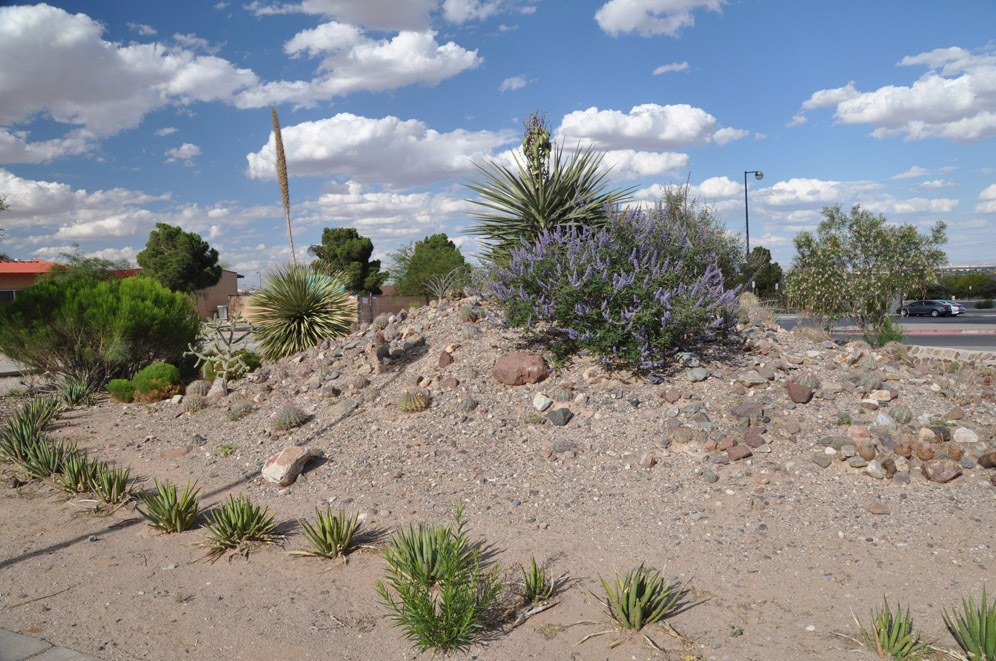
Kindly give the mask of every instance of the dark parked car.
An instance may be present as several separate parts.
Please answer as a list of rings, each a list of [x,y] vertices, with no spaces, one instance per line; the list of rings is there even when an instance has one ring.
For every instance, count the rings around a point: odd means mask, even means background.
[[[904,317],[909,316],[928,315],[933,317],[944,316],[949,316],[953,314],[953,305],[944,301],[936,300],[918,300],[905,303],[896,311]]]

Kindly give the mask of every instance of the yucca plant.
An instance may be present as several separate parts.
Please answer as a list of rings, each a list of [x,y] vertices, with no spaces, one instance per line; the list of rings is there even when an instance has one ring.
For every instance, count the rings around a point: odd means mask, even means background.
[[[135,486],[129,481],[130,473],[130,467],[111,466],[105,462],[99,462],[96,466],[95,475],[91,486],[92,490],[102,502],[111,506],[122,502],[131,497]]]
[[[188,481],[182,494],[178,499],[176,486],[168,482],[160,483],[154,480],[155,492],[142,492],[140,495],[146,506],[146,510],[138,509],[139,513],[148,520],[150,526],[165,533],[182,532],[191,526],[197,517],[199,510],[199,489],[193,489]]]
[[[67,456],[64,461],[61,474],[55,476],[56,486],[63,491],[73,495],[90,491],[97,476],[98,463],[90,460],[86,453],[77,452]]]
[[[604,579],[600,579],[607,595],[605,614],[619,627],[639,632],[644,627],[658,622],[666,618],[674,612],[680,599],[684,594],[684,590],[665,582],[660,573],[641,565],[621,578],[616,577],[614,587]]]
[[[60,403],[56,398],[50,396],[34,397],[27,402],[12,416],[28,422],[33,425],[37,432],[41,432],[50,423],[54,420],[59,418],[62,411],[62,407]]]
[[[93,406],[95,403],[95,397],[98,387],[92,380],[84,377],[78,377],[69,376],[58,387],[59,400],[67,406]]]
[[[441,651],[466,648],[487,624],[488,614],[496,605],[501,586],[498,567],[484,568],[478,550],[467,546],[466,534],[461,517],[462,508],[458,506],[456,526],[422,525],[399,531],[385,550],[388,572],[386,580],[376,582],[376,588],[395,625],[403,629],[405,638],[412,641],[420,651],[430,649]]]
[[[284,265],[268,274],[263,289],[251,297],[249,304],[253,307],[254,334],[260,345],[260,352],[265,360],[275,360],[311,348],[322,341],[346,335],[356,317],[355,305],[350,304],[344,284],[345,278],[340,272],[331,276],[315,273],[305,266]]]
[[[553,584],[547,577],[545,568],[537,564],[535,558],[531,558],[530,568],[527,570],[525,566],[520,565],[520,570],[522,577],[522,588],[520,593],[522,597],[531,603],[534,604],[547,600],[552,596],[554,588]]]
[[[871,612],[872,620],[871,631],[867,630],[859,622],[859,627],[863,642],[868,649],[878,654],[881,659],[891,658],[898,660],[917,657],[921,653],[925,652],[930,648],[927,644],[919,641],[918,637],[913,635],[911,617],[908,609],[904,614],[901,606],[897,606],[897,610],[894,614],[886,599],[883,608]]]
[[[7,421],[0,433],[0,457],[3,461],[20,464],[26,460],[31,447],[37,444],[39,436],[39,432],[31,421],[20,418],[15,415]]]
[[[254,543],[272,543],[275,539],[276,524],[272,523],[274,516],[264,507],[254,505],[246,495],[235,498],[229,495],[229,500],[216,510],[207,513],[208,522],[206,526],[208,535],[209,557],[216,559],[228,551],[233,550],[248,554]]]
[[[19,464],[31,478],[43,479],[63,472],[66,459],[77,452],[77,446],[73,443],[67,443],[44,437],[40,437],[37,442],[27,448],[27,458]]]
[[[565,157],[562,144],[549,151],[550,158],[547,172],[539,172],[514,155],[516,169],[492,162],[485,166],[475,164],[484,179],[466,184],[479,198],[470,201],[488,210],[473,214],[479,222],[468,232],[483,237],[486,247],[485,257],[491,261],[503,258],[524,239],[528,241],[544,230],[563,225],[582,225],[598,227],[608,223],[607,209],[625,203],[633,192],[633,188],[616,191],[606,191],[608,169],[600,169],[604,155],[591,148],[574,150],[569,157]]]
[[[304,530],[312,549],[307,551],[292,551],[293,555],[306,555],[332,559],[340,556],[345,557],[353,548],[353,537],[359,526],[358,515],[354,514],[349,518],[343,509],[336,515],[332,513],[331,506],[324,512],[316,508],[316,522],[313,527],[307,520],[298,520]]]
[[[996,599],[989,605],[985,588],[984,587],[980,605],[977,607],[972,596],[962,600],[963,614],[959,614],[955,608],[950,613],[944,608],[944,619],[947,627],[968,657],[969,661],[996,661]]]

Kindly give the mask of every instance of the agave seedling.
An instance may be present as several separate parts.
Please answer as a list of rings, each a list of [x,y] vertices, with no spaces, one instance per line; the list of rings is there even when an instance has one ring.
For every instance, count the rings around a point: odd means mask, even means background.
[[[898,660],[913,658],[929,649],[928,645],[922,642],[913,634],[911,618],[909,610],[904,613],[901,607],[897,605],[897,611],[893,613],[887,600],[884,600],[884,607],[871,613],[873,619],[870,632],[858,623],[863,641],[868,649],[878,654],[881,659],[892,658]]]
[[[273,521],[274,516],[265,508],[253,504],[247,496],[236,498],[229,496],[229,500],[218,509],[207,513],[208,546],[210,550],[208,556],[216,559],[229,550],[243,550],[248,553],[250,543],[272,543],[275,538],[276,525]]]
[[[331,559],[341,556],[345,557],[353,548],[353,537],[360,525],[358,521],[358,515],[354,514],[349,518],[343,509],[336,515],[332,513],[331,506],[324,512],[316,508],[316,522],[313,527],[307,520],[299,520],[312,547],[311,551],[293,551],[291,554],[313,556]]]
[[[176,486],[168,482],[160,483],[156,480],[154,493],[142,492],[141,496],[146,506],[146,510],[138,509],[139,513],[148,520],[151,527],[166,533],[182,532],[191,526],[198,515],[199,507],[199,489],[193,489],[188,482],[182,494],[178,499]]]
[[[962,599],[963,613],[959,615],[955,608],[950,614],[944,608],[944,621],[961,648],[965,651],[970,661],[996,661],[996,599],[989,605],[985,588],[982,593],[981,604],[977,607],[972,597]]]
[[[685,594],[683,589],[676,589],[662,578],[659,573],[647,568],[642,564],[622,578],[617,577],[614,586],[600,578],[607,595],[605,614],[616,624],[622,628],[637,631],[648,625],[656,623],[666,618],[674,612],[680,599]]]

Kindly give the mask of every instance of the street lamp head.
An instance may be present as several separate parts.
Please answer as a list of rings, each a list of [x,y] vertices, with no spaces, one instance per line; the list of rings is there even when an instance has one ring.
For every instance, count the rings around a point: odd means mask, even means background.
[[[310,246],[307,250],[307,254],[310,256],[314,257],[318,254],[315,246]]]
[[[763,172],[759,171],[757,171],[756,170],[755,175],[756,180],[762,180],[764,175],[763,176]]]

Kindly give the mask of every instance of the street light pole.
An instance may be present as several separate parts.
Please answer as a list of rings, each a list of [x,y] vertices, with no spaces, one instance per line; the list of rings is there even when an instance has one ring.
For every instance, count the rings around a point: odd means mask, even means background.
[[[747,189],[747,174],[754,174],[757,180],[762,180],[764,175],[762,171],[744,171],[744,186],[745,208],[745,219],[746,241],[746,252],[748,259],[750,254],[749,237],[749,217]]]

